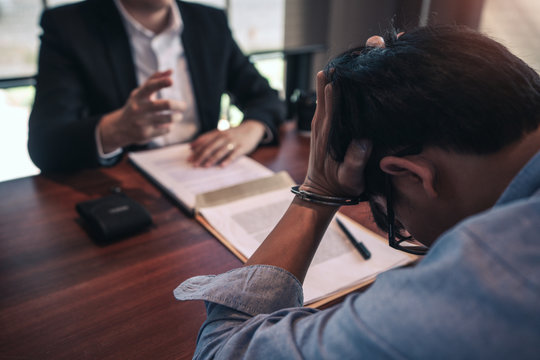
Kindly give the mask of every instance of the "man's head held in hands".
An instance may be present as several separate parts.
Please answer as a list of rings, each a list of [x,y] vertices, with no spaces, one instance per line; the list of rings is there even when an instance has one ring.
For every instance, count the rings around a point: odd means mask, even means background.
[[[395,215],[396,238],[401,239],[410,235],[428,247],[438,236],[461,220],[493,206],[511,180],[540,147],[540,78],[536,72],[498,43],[470,29],[454,26],[428,27],[401,34],[370,38],[365,46],[350,50],[330,62],[325,71],[326,80],[332,85],[333,111],[327,149],[335,160],[342,162],[351,143],[368,140],[372,145],[371,154],[365,169],[365,193],[369,198],[376,222],[384,230],[389,230],[387,209],[390,205]]]

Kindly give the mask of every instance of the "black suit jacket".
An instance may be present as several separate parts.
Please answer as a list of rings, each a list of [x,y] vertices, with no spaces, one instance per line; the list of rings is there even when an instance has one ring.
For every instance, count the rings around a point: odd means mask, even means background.
[[[47,10],[41,15],[42,32],[35,100],[29,123],[28,149],[33,162],[43,170],[66,170],[100,165],[95,138],[96,127],[102,116],[123,106],[132,90],[137,87],[136,73],[127,34],[120,15],[112,0],[89,0],[84,2]],[[180,1],[178,4],[184,24],[182,40],[191,77],[202,132],[215,129],[219,116],[221,95],[225,92],[230,93],[235,103],[244,113],[244,117],[261,121],[271,129],[277,140],[277,125],[282,121],[284,112],[283,106],[276,93],[243,54],[233,39],[224,12],[210,7]],[[120,157],[112,159],[108,165],[113,165]]]

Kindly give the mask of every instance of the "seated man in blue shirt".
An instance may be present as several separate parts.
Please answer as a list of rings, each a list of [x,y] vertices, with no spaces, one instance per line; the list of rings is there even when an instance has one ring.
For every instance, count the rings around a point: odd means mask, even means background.
[[[195,277],[176,288],[175,295],[180,300],[205,299],[208,318],[200,330],[195,358],[317,359],[398,358],[423,359],[480,359],[537,358],[540,351],[540,117],[540,76],[501,45],[469,29],[458,27],[419,28],[400,37],[371,38],[366,47],[351,50],[331,62],[325,72],[318,74],[318,103],[314,120],[308,174],[301,188],[313,202],[296,197],[282,219],[244,267],[213,277]],[[378,225],[389,232],[390,245],[417,253],[428,253],[415,267],[390,271],[378,277],[373,286],[363,294],[351,294],[340,304],[323,311],[303,308],[301,283],[324,231],[339,207],[339,198],[354,198],[362,194],[369,199]],[[413,248],[404,246],[410,234],[419,244]],[[322,197],[328,204],[318,203]]]

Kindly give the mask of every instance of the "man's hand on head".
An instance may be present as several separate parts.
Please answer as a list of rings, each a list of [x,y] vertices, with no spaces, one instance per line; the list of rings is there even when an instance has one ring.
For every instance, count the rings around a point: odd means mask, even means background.
[[[385,43],[384,38],[378,35],[374,35],[374,36],[369,37],[366,42],[366,46],[368,47],[372,47],[385,48]],[[397,39],[399,39],[404,33],[405,32],[400,32],[396,35]]]
[[[364,192],[364,169],[370,154],[371,148],[370,142],[365,140],[359,141],[354,140],[349,146],[342,163],[336,162],[329,154],[327,150],[328,138],[331,126],[333,101],[333,91],[323,72],[318,72],[317,77],[317,105],[312,124],[309,164],[307,176],[300,189],[326,196],[335,196],[356,197]]]
[[[374,47],[383,48],[385,47],[385,43],[384,39],[381,36],[375,35],[367,39],[366,44],[367,47]]]
[[[132,91],[126,103],[122,108],[103,116],[98,126],[99,134],[104,153],[113,151],[118,148],[137,143],[146,143],[154,138],[168,133],[172,122],[181,120],[186,106],[182,101],[163,99],[156,99],[156,92],[172,85],[171,70],[153,73],[144,84]]]
[[[187,160],[197,167],[208,167],[218,165],[223,167],[228,165],[237,158],[242,155],[248,154],[255,150],[262,139],[266,131],[265,127],[261,122],[254,120],[245,120],[237,127],[222,131],[218,130],[214,130],[206,133],[200,136],[191,143],[192,154]]]
[[[308,172],[301,189],[326,196],[335,196],[356,197],[364,192],[364,169],[371,152],[371,142],[366,140],[353,140],[348,148],[342,163],[335,162],[328,154],[327,147],[333,112],[333,90],[324,73],[320,71],[317,75],[317,108],[312,123],[311,148]],[[381,36],[371,36],[366,42],[366,46],[384,48],[386,44]],[[398,33],[398,38],[404,33]]]

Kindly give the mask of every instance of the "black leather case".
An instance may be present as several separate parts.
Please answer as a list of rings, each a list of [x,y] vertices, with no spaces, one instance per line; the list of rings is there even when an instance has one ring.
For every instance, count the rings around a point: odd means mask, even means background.
[[[110,241],[134,234],[146,228],[152,224],[151,216],[143,206],[137,202],[123,194],[115,194],[101,198],[87,201],[76,204],[76,210],[85,221],[88,227],[89,232],[99,240],[106,241]]]

